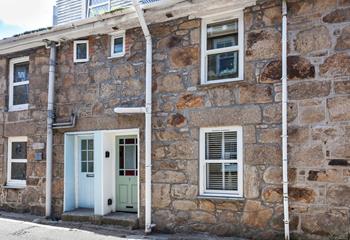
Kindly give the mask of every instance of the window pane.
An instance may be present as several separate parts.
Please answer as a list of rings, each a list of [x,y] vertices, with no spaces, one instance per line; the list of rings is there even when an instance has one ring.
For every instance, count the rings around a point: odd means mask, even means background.
[[[88,151],[88,160],[90,161],[94,161],[94,152],[92,151]]]
[[[90,6],[91,6],[104,3],[108,3],[110,1],[108,0],[90,0]]]
[[[12,154],[11,158],[14,159],[27,159],[27,143],[25,142],[12,142]]]
[[[88,139],[88,148],[89,150],[93,150],[94,148],[94,140],[90,139],[89,141]]]
[[[81,146],[82,150],[86,150],[87,148],[87,140],[82,140],[81,142]]]
[[[124,169],[124,146],[120,146],[119,149],[119,167],[120,169]]]
[[[210,133],[206,133],[206,159],[209,160],[222,159],[222,132],[214,132]]]
[[[211,163],[207,164],[207,189],[210,190],[224,190],[237,191],[238,189],[238,173],[237,164],[235,163],[221,164],[223,163]],[[223,174],[222,169],[224,169],[224,173]]]
[[[238,20],[236,19],[237,20],[232,20],[224,22],[212,24],[207,25],[207,50],[222,48],[234,46],[238,46]]]
[[[87,172],[87,162],[81,162],[81,172],[83,173]]]
[[[88,162],[88,172],[93,173],[94,171],[94,163],[92,162]]]
[[[83,161],[87,161],[87,151],[81,151],[81,160]]]
[[[136,151],[136,147],[131,145],[127,145],[126,147],[125,145],[125,157],[126,159],[125,164],[125,168],[128,169],[135,169],[136,167]]]
[[[92,17],[103,14],[104,13],[109,11],[109,5],[107,4],[105,5],[103,5],[95,7],[90,8],[89,13],[89,17]]]
[[[207,189],[210,190],[223,190],[223,180],[222,167],[222,163],[208,163],[207,166]]]
[[[14,180],[26,180],[26,163],[11,163],[11,179]]]
[[[225,143],[224,150],[224,159],[230,159],[234,160],[237,159],[237,132],[225,132],[224,135],[224,145]]]
[[[238,189],[238,173],[237,164],[235,163],[231,163],[227,164],[224,164],[225,173],[224,171],[225,180],[224,189],[222,190],[228,190],[237,191]]]
[[[14,86],[13,99],[13,105],[27,104],[28,102],[29,84],[25,84],[25,85],[18,86]]]
[[[238,72],[238,57],[239,55],[237,50],[233,52],[222,53],[218,54],[208,55],[208,81],[218,80],[222,79],[237,78],[239,73]]]
[[[87,57],[87,44],[85,43],[78,43],[76,46],[76,58],[79,59],[86,59]]]
[[[128,138],[130,139],[125,139],[125,144],[135,144],[135,139],[133,138]]]
[[[116,38],[114,39],[114,43],[113,50],[115,54],[120,53],[124,52],[123,51],[123,39],[122,37],[120,38]]]
[[[14,67],[14,83],[26,81],[28,81],[29,63],[21,63],[19,64],[15,64]]]

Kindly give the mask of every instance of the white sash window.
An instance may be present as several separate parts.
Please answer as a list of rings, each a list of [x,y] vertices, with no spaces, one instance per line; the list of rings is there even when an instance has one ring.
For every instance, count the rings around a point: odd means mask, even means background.
[[[202,128],[200,132],[200,194],[203,195],[215,196],[234,197],[243,197],[243,168],[242,145],[242,127],[224,127],[222,128]]]
[[[8,140],[8,155],[7,178],[7,185],[10,186],[18,187],[25,186],[26,184],[26,180],[27,158],[27,137],[10,137]]]
[[[24,110],[28,109],[29,103],[29,57],[20,57],[22,58],[10,59],[9,84],[9,111],[15,111]]]
[[[222,16],[216,17],[204,18],[202,22],[202,77],[202,84],[225,82],[243,80],[243,70],[244,72],[243,64],[244,54],[243,50],[244,40],[243,11],[239,11]]]

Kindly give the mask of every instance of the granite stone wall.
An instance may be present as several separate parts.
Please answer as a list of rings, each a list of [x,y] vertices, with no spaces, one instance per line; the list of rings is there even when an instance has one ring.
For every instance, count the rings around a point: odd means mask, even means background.
[[[153,133],[152,137],[153,185],[153,220],[157,225],[156,230],[167,232],[187,232],[198,231],[227,236],[240,236],[255,239],[281,239],[283,234],[281,131],[281,6],[278,0],[259,0],[257,4],[244,10],[245,32],[245,46],[244,81],[205,85],[200,85],[200,48],[201,20],[184,18],[150,25],[154,45],[153,52]],[[350,204],[350,32],[350,2],[345,0],[289,0],[288,5],[288,79],[289,90],[288,129],[289,133],[290,227],[294,239],[347,239],[349,234]],[[56,117],[58,121],[68,120],[71,113],[76,113],[78,118],[76,127],[68,131],[81,131],[107,129],[141,128],[141,223],[143,222],[144,204],[144,116],[140,115],[116,115],[112,109],[117,106],[144,106],[145,42],[140,28],[126,30],[126,56],[109,60],[109,35],[89,36],[91,60],[87,63],[73,63],[73,41],[63,42],[58,52],[56,91]],[[28,211],[41,214],[44,210],[45,183],[45,161],[35,162],[31,143],[45,142],[48,62],[48,51],[44,48],[30,51],[31,66],[30,111],[12,113],[6,112],[8,59],[14,56],[0,57],[0,94],[2,133],[0,156],[1,183],[5,182],[6,156],[6,136],[27,135],[29,139],[28,187],[24,190],[0,189],[0,208]],[[244,199],[215,199],[198,197],[199,183],[199,131],[201,127],[229,126],[238,125],[243,127],[244,155]],[[54,130],[54,212],[59,217],[63,210],[63,130]]]

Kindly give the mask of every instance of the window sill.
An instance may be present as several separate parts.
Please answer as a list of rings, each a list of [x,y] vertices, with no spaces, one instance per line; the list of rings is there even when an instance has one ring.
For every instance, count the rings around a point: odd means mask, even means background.
[[[201,85],[207,85],[218,84],[222,84],[236,82],[243,81],[243,78],[232,78],[234,79],[229,79],[217,80],[205,81],[201,81]]]
[[[8,112],[14,112],[25,111],[29,110],[29,104],[24,104],[22,105],[10,106],[8,110]]]
[[[218,196],[203,195],[199,195],[198,197],[197,195],[197,199],[207,200],[220,201],[243,201],[246,199],[242,197],[234,197]]]
[[[74,63],[77,64],[82,63],[86,63],[90,61],[88,59],[84,60],[86,59],[82,60],[74,60]]]
[[[108,57],[108,59],[114,59],[121,58],[125,56],[125,53],[121,54],[120,54]]]
[[[2,185],[4,186],[0,186],[4,189],[16,189],[20,190],[21,189],[25,189],[26,187],[26,185]]]

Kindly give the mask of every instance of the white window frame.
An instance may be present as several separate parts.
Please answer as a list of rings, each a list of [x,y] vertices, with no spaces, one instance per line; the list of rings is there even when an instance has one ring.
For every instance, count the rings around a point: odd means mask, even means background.
[[[26,180],[13,180],[11,177],[11,173],[12,163],[27,163],[27,159],[12,159],[12,143],[15,142],[27,142],[28,145],[28,141],[27,137],[21,136],[23,137],[9,137],[8,140],[8,148],[7,153],[8,157],[7,166],[7,186],[14,187],[25,187],[26,185]],[[27,158],[28,156],[28,150],[27,152]]]
[[[200,196],[214,197],[237,198],[243,198],[243,173],[244,175],[243,166],[243,131],[241,126],[231,126],[229,127],[221,127],[201,128],[200,131]],[[237,160],[225,160],[221,161],[215,160],[205,160],[205,134],[212,132],[228,132],[233,131],[237,132]],[[238,183],[238,187],[237,191],[217,190],[208,190],[206,187],[207,178],[206,167],[206,163],[219,163],[224,162],[231,163],[237,163]]]
[[[201,84],[209,84],[222,83],[236,81],[240,81],[244,79],[244,19],[243,9],[232,12],[220,14],[220,15],[209,16],[202,19],[201,42]],[[221,79],[208,81],[207,77],[208,61],[208,55],[229,52],[234,51],[239,51],[238,68],[239,73],[237,78]],[[210,24],[224,22],[229,20],[233,20],[238,19],[238,45],[230,47],[208,50],[207,49],[207,26]]]
[[[74,57],[74,61],[75,63],[79,63],[88,62],[89,60],[89,40],[77,40],[75,41],[74,42],[74,55],[73,53]],[[87,46],[87,55],[85,59],[77,59],[77,45],[80,44],[86,44]]]
[[[106,1],[108,2],[92,5],[90,5],[91,0],[87,0],[87,10],[86,14],[87,18],[91,17],[89,16],[90,10],[98,7],[103,6],[108,4],[108,11],[111,11],[111,0]]]
[[[111,39],[110,46],[110,58],[114,58],[123,57],[125,54],[125,34],[126,36],[125,31],[121,31],[119,32],[110,34]],[[123,51],[120,53],[114,53],[114,40],[118,38],[123,38]]]
[[[14,87],[24,85],[29,85],[29,80],[15,83],[14,80],[14,66],[17,64],[23,63],[27,63],[27,61],[29,65],[29,56],[24,56],[26,57],[15,58],[10,60],[9,82],[9,111],[16,111],[27,110],[29,107],[29,103],[16,105],[13,104],[14,96]]]

